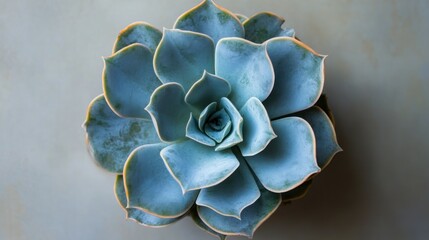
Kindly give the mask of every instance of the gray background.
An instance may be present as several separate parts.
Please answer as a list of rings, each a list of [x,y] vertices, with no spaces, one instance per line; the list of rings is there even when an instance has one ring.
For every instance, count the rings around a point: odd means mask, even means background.
[[[251,15],[262,10],[274,12],[287,18],[287,25],[295,28],[300,38],[318,52],[329,55],[326,64],[326,88],[337,122],[338,139],[344,150],[316,180],[308,195],[302,200],[280,208],[256,233],[254,239],[425,239],[429,234],[429,143],[428,113],[429,101],[429,1],[425,0],[287,0],[239,0],[233,1],[219,0],[218,3],[233,11]],[[41,0],[0,0],[0,239],[38,239],[42,240],[61,239],[216,239],[201,231],[188,219],[163,229],[149,229],[124,219],[124,213],[117,204],[112,189],[114,176],[98,168],[87,154],[81,125],[84,120],[88,103],[101,92],[102,56],[109,56],[116,34],[128,24],[142,19],[160,27],[171,27],[177,17],[199,1],[136,0],[120,1],[91,0],[67,1]]]

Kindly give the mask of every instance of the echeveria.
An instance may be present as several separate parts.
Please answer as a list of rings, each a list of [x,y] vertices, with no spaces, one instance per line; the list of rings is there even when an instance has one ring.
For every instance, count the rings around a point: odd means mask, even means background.
[[[275,211],[282,201],[289,201],[305,194],[313,176],[321,171],[339,150],[334,129],[324,103],[320,109],[316,103],[321,97],[324,81],[324,56],[318,54],[295,37],[294,29],[281,27],[285,20],[271,13],[260,13],[248,18],[232,13],[207,0],[180,16],[172,29],[159,30],[145,22],[132,23],[118,35],[112,55],[106,58],[103,74],[103,94],[91,101],[85,125],[89,147],[96,161],[105,169],[116,174],[115,193],[120,204],[126,211],[128,217],[144,225],[158,227],[170,224],[189,214],[197,225],[221,238],[231,234],[252,237],[257,227]]]

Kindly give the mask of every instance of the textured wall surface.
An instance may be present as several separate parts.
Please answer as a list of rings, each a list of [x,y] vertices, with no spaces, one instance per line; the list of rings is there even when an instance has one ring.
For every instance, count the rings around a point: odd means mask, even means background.
[[[338,139],[344,150],[316,180],[307,197],[290,205],[281,207],[256,233],[254,239],[427,239],[429,222],[429,110],[429,1],[425,0],[287,0],[238,0],[234,1],[218,0],[218,4],[249,16],[261,10],[271,11],[285,17],[288,25],[295,28],[299,37],[317,51],[329,55],[326,64],[326,91],[337,120]],[[77,0],[73,1],[39,0],[0,0],[0,239],[64,240],[117,239],[215,239],[199,230],[188,218],[163,229],[148,229],[126,220],[113,195],[113,176],[97,167],[86,152],[82,124],[89,101],[101,92],[102,56],[109,56],[116,34],[132,21],[145,20],[160,28],[171,27],[178,15],[199,2],[196,0],[175,1],[169,0]]]

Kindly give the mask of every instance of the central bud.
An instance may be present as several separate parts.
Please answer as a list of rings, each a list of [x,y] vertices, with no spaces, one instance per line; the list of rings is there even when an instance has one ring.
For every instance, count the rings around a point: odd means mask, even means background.
[[[219,143],[227,136],[231,129],[231,121],[230,117],[225,110],[225,109],[222,108],[216,112],[211,115],[208,120],[204,126],[204,132],[212,139],[218,143]]]
[[[191,113],[191,114],[186,127],[186,137],[190,138],[197,142],[207,146],[214,147],[216,151],[221,151],[229,148],[243,141],[242,132],[243,119],[238,111],[229,99],[225,97],[221,97],[218,101],[214,101],[210,103],[200,112]]]

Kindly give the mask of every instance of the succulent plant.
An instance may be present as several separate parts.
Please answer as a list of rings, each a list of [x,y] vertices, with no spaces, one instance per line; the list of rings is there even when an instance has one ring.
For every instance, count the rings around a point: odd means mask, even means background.
[[[146,22],[136,22],[121,31],[115,43],[112,55],[104,59],[103,82],[103,94],[95,98],[89,105],[85,126],[90,152],[101,167],[116,174],[115,193],[120,204],[126,211],[127,217],[147,226],[159,227],[173,223],[189,214],[197,225],[222,239],[229,235],[241,235],[252,237],[255,229],[276,210],[282,201],[290,201],[305,194],[313,176],[320,172],[340,149],[326,104],[321,96],[324,83],[324,56],[318,54],[295,37],[294,29],[282,28],[285,19],[264,11],[249,18],[232,13],[210,0],[206,0],[178,18],[173,29],[158,30]]]

